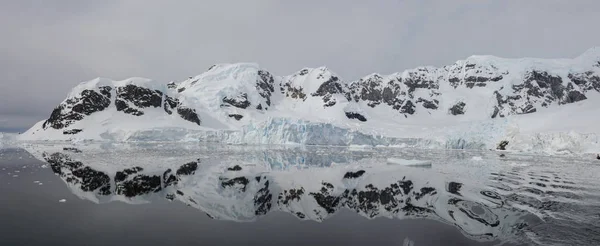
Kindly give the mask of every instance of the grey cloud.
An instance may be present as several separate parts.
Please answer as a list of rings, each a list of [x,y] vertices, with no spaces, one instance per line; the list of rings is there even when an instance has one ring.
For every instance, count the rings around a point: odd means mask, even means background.
[[[474,54],[489,54],[506,57],[573,57],[600,43],[600,34],[592,29],[600,20],[595,10],[600,9],[600,2],[594,0],[566,1],[549,0],[521,1],[438,0],[390,1],[183,1],[131,0],[90,1],[68,0],[57,1],[25,0],[0,2],[0,117],[12,126],[27,127],[46,117],[76,83],[98,77],[121,79],[136,76],[147,77],[162,81],[179,80],[201,73],[214,63],[252,61],[277,74],[288,74],[305,67],[328,66],[346,80],[352,80],[373,72],[390,73],[422,65],[445,65]]]

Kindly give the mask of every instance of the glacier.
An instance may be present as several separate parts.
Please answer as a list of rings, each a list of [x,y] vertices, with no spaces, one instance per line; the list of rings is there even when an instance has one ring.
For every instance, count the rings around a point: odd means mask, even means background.
[[[52,112],[48,119],[39,122],[16,138],[20,141],[113,141],[120,142],[141,141],[221,143],[239,145],[313,145],[436,148],[449,149],[494,149],[502,141],[508,141],[505,151],[532,152],[550,154],[587,154],[599,152],[600,118],[596,105],[600,102],[600,49],[592,48],[574,59],[537,59],[533,58],[511,59],[489,56],[472,56],[443,67],[420,67],[388,75],[371,74],[354,81],[347,81],[326,67],[306,68],[287,76],[276,76],[254,63],[216,64],[200,75],[190,77],[184,81],[164,83],[138,77],[117,81],[101,78],[79,83]]]

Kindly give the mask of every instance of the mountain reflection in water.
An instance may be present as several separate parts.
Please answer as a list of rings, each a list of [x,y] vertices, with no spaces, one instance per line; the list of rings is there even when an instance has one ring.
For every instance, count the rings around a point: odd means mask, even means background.
[[[300,220],[320,222],[334,220],[335,215],[352,213],[366,219],[389,218],[406,231],[401,225],[419,225],[422,219],[441,222],[458,229],[466,237],[476,241],[493,243],[502,242],[548,245],[559,244],[594,245],[599,239],[597,217],[600,213],[598,181],[594,176],[599,167],[579,158],[546,157],[509,154],[501,157],[494,152],[434,151],[407,149],[359,149],[312,147],[278,147],[272,148],[166,144],[145,144],[139,144],[27,145],[23,146],[34,157],[45,162],[51,171],[62,180],[73,194],[85,200],[101,204],[119,201],[128,204],[156,203],[160,200],[178,201],[216,221],[250,222],[272,218],[278,214],[288,214]],[[389,158],[428,160],[433,164],[428,167],[411,167],[386,163]]]
[[[328,150],[276,150],[248,151],[242,155],[223,156],[217,161],[207,158],[205,153],[195,154],[193,150],[181,155],[153,155],[151,163],[147,158],[139,158],[152,151],[141,153],[129,150],[118,153],[94,149],[83,150],[73,147],[48,146],[50,147],[29,149],[37,157],[49,163],[51,170],[60,177],[77,196],[98,203],[118,201],[134,204],[149,202],[153,196],[180,201],[205,213],[213,219],[243,222],[250,221],[275,211],[287,212],[302,220],[324,221],[342,209],[347,209],[367,218],[383,217],[400,219],[425,218],[441,221],[459,228],[466,236],[480,241],[505,240],[512,238],[540,222],[537,216],[526,210],[511,205],[513,198],[499,193],[494,189],[481,188],[431,169],[388,165],[382,162],[378,152],[361,151],[339,152]]]

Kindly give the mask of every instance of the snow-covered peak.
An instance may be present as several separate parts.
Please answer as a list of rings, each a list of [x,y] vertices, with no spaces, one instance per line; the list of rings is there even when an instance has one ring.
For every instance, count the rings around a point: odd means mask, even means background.
[[[209,139],[209,135],[221,140],[236,133],[219,134],[212,132],[201,136],[191,131],[214,130],[239,131],[240,139],[267,139],[272,142],[274,136],[296,142],[310,135],[305,132],[309,124],[335,126],[335,131],[361,130],[397,134],[396,128],[403,125],[431,125],[473,122],[533,113],[598,96],[600,91],[600,50],[594,47],[575,59],[504,58],[493,56],[472,56],[443,67],[424,66],[384,75],[374,73],[348,83],[327,67],[305,68],[286,76],[276,76],[254,63],[217,64],[200,74],[179,82],[158,82],[141,78],[133,78],[117,81],[101,78],[82,83],[74,88],[69,97],[54,110],[48,120],[41,122],[32,128],[36,134],[25,134],[27,139],[64,139],[75,137],[102,139],[111,136],[119,136],[111,139],[158,139],[150,132],[156,127],[158,132],[175,132],[175,137],[168,139]],[[130,132],[122,133],[125,123]],[[297,124],[285,124],[285,122],[304,122]]]
[[[203,107],[211,111],[216,111],[220,109],[223,104],[225,98],[225,103],[228,99],[239,101],[239,107],[245,108],[251,105],[257,105],[264,103],[265,99],[258,92],[256,88],[258,83],[263,80],[259,75],[260,70],[258,65],[254,63],[236,63],[234,64],[219,64],[215,65],[205,72],[197,76],[188,79],[179,83],[177,90],[183,95],[182,100],[191,105],[198,107]]]
[[[213,84],[211,83],[239,84],[254,83],[258,74],[259,66],[255,63],[236,63],[232,64],[216,64],[210,67],[208,71],[180,82],[179,88],[189,88],[194,86],[197,84]]]
[[[588,64],[592,66],[597,69],[600,69],[600,46],[596,47],[593,47],[584,52],[584,53],[576,58],[580,63],[584,64]]]
[[[309,94],[316,93],[319,88],[326,82],[331,81],[341,81],[338,75],[333,72],[326,67],[322,66],[317,68],[304,68],[297,72],[291,75],[285,76],[282,79],[282,85],[300,90],[302,90],[304,94]]]
[[[595,46],[590,48],[583,53],[578,57],[590,57],[588,56],[596,57],[600,57],[600,46]]]

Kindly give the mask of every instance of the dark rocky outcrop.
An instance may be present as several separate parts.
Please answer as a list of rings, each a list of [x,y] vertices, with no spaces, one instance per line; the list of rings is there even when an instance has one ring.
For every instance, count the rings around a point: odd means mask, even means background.
[[[343,90],[342,86],[339,82],[339,78],[335,76],[331,76],[328,80],[321,84],[320,86],[315,93],[312,93],[311,96],[316,97],[322,97],[324,103],[323,107],[329,107],[334,106],[337,102],[335,98],[333,96],[337,94],[342,95],[343,95]]]
[[[502,141],[498,144],[496,149],[501,150],[506,150],[506,147],[509,143],[509,141],[504,140]]]
[[[201,121],[195,110],[196,109],[193,109],[179,106],[181,107],[177,108],[177,112],[183,119],[197,124],[197,125],[201,125]]]
[[[127,102],[123,100],[117,99],[115,102],[115,104],[117,111],[122,111],[123,113],[130,114],[136,116],[140,116],[144,114],[144,112],[134,108],[130,107]]]
[[[425,108],[432,109],[437,109],[438,100],[433,98],[439,96],[439,82],[437,77],[431,75],[436,73],[429,68],[422,67],[417,69],[409,70],[405,75],[385,78],[378,74],[374,74],[349,84],[345,93],[347,100],[358,102],[362,101],[367,102],[367,105],[374,108],[379,105],[387,105],[391,107],[407,117],[409,115],[413,115],[417,110],[416,106],[420,104]],[[426,90],[433,99],[427,99],[420,97],[415,99],[415,92],[418,90]]]
[[[284,86],[288,89],[284,92],[285,94],[285,96],[290,98],[297,99],[306,100],[306,95],[304,92],[302,87],[296,88],[293,87],[288,83]]]
[[[196,161],[192,162],[190,162],[183,165],[176,171],[176,173],[178,176],[183,175],[193,175],[197,169],[198,167],[198,162]]]
[[[593,71],[586,71],[588,72],[580,73],[570,73],[569,72],[568,77],[577,87],[581,89],[584,94],[588,91],[593,90],[600,92],[600,75],[595,74]]]
[[[243,117],[243,115],[237,114],[229,114],[228,117],[233,118],[238,121],[242,119]]]
[[[178,99],[165,95],[163,106],[164,111],[170,115],[172,114],[172,110],[176,109],[179,105],[180,104]]]
[[[350,119],[356,119],[362,122],[363,122],[367,121],[366,117],[365,117],[362,115],[358,113],[352,112],[345,112],[346,117]]]
[[[157,90],[153,90],[139,86],[131,84],[121,87],[117,87],[117,98],[130,103],[134,105],[139,108],[143,108],[152,107],[156,108],[161,106],[163,93]]]
[[[153,90],[139,86],[131,84],[121,87],[117,87],[117,97],[115,101],[115,105],[118,111],[122,111],[122,112],[136,116],[140,116],[144,114],[142,109],[145,108],[152,107],[156,108],[162,106],[162,101],[163,93],[157,90]]]
[[[271,106],[271,97],[273,92],[274,94],[274,83],[275,81],[273,75],[268,72],[264,70],[259,70],[258,73],[259,79],[258,79],[256,84],[256,88],[260,96],[265,99],[265,102],[267,106]],[[261,106],[259,110],[263,110],[261,105],[258,106]]]
[[[227,168],[228,171],[241,171],[242,169],[243,168],[238,165],[235,165],[235,166]]]
[[[68,130],[64,130],[63,133],[65,135],[73,135],[77,134],[83,130],[81,129],[72,129]]]
[[[380,85],[384,84],[383,83],[383,77],[377,74],[372,75],[372,76],[365,78],[359,80],[351,83],[348,87],[348,91],[346,92],[346,96],[349,101],[353,101],[357,102],[362,101],[366,101],[368,106],[374,107],[380,104],[384,101],[395,109],[399,109],[400,107],[397,102],[400,89],[398,85],[393,82],[395,81],[390,81],[389,86],[385,88],[388,90],[384,93]],[[395,89],[392,93],[391,87]]]
[[[173,173],[171,169],[167,169],[163,174],[162,176],[163,180],[163,186],[166,187],[177,184],[178,180],[178,179]],[[180,192],[179,190],[178,193]]]
[[[449,113],[453,115],[461,115],[465,113],[464,109],[466,105],[464,102],[459,102],[457,103],[449,109]]]
[[[222,106],[233,106],[239,108],[244,109],[250,106],[252,104],[248,101],[247,97],[247,93],[243,93],[235,97],[224,97],[222,100],[223,103]]]
[[[475,56],[457,62],[451,65],[438,68],[430,67],[420,67],[385,76],[373,74],[352,82],[347,83],[326,68],[303,69],[293,75],[277,78],[264,69],[258,69],[255,83],[241,91],[219,98],[225,114],[237,120],[249,116],[237,109],[267,111],[272,106],[274,93],[281,93],[277,95],[301,101],[317,98],[323,101],[322,107],[336,109],[342,103],[347,101],[372,108],[379,107],[388,107],[408,118],[421,111],[431,114],[436,110],[447,110],[449,115],[459,115],[466,114],[465,109],[472,106],[479,109],[479,105],[466,105],[464,101],[448,107],[440,105],[440,101],[464,100],[441,94],[440,86],[450,85],[448,89],[460,90],[461,95],[470,90],[479,93],[494,93],[490,97],[496,99],[490,103],[484,102],[490,108],[484,110],[492,118],[505,117],[511,115],[533,113],[552,105],[562,105],[583,101],[589,98],[591,93],[600,93],[600,78],[597,61],[593,60],[591,64],[578,64],[566,74],[550,69],[544,69],[544,61],[534,67],[522,67],[506,66],[493,57],[483,57]],[[110,107],[113,100],[117,111],[136,116],[146,115],[147,108],[162,107],[166,114],[172,115],[176,111],[184,119],[200,126],[201,120],[194,108],[180,105],[188,101],[177,97],[190,96],[186,94],[176,94],[175,90],[182,92],[189,86],[201,82],[202,76],[193,77],[181,84],[173,82],[168,83],[165,91],[155,90],[142,85],[130,84],[123,86],[111,86],[101,85],[96,88],[82,90],[79,94],[75,93],[55,108],[48,119],[43,124],[44,129],[50,128],[63,130],[64,134],[77,134],[67,128],[90,115]],[[366,122],[364,110],[344,111],[348,118]],[[225,107],[235,107],[236,112]]]
[[[413,114],[417,111],[415,111],[415,106],[412,102],[411,100],[406,100],[404,104],[400,109],[400,113],[412,115]]]
[[[110,98],[105,96],[104,95],[93,90],[83,90],[80,95],[66,100],[53,110],[50,117],[43,124],[43,128],[51,127],[55,129],[61,129],[67,127],[75,122],[83,119],[84,117],[103,110],[107,108],[110,104]],[[103,91],[110,96],[110,90],[104,89]]]
[[[434,110],[439,108],[438,107],[439,101],[435,99],[433,100],[427,100],[422,98],[418,98],[416,102],[418,105],[419,103],[425,108]]]
[[[365,172],[364,170],[358,170],[360,171],[352,172],[346,172],[346,173],[343,178],[346,179],[353,179],[361,177]]]

